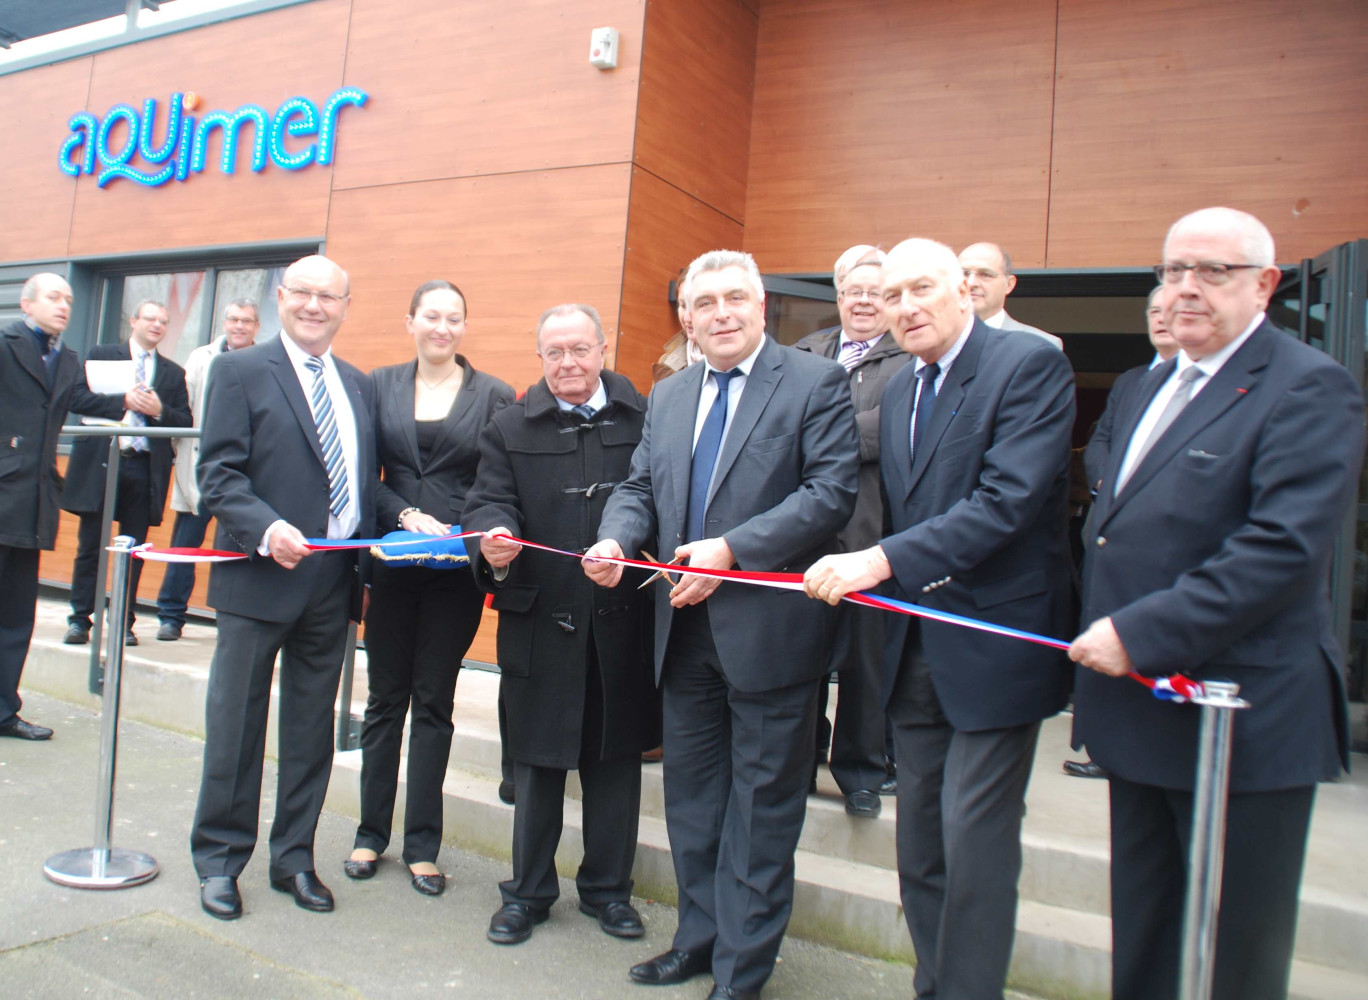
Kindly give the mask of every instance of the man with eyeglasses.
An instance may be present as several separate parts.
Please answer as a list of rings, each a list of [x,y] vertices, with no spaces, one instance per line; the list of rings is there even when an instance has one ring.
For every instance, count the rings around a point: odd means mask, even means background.
[[[642,937],[645,928],[630,901],[639,815],[642,752],[659,744],[660,711],[650,664],[651,594],[631,588],[611,592],[594,586],[573,561],[507,541],[508,534],[578,552],[593,544],[608,496],[625,478],[645,420],[646,401],[627,378],[604,369],[606,344],[599,315],[591,305],[565,304],[546,310],[538,324],[537,340],[544,376],[521,399],[494,415],[480,437],[480,464],[462,516],[463,528],[490,532],[471,555],[472,569],[499,613],[498,658],[515,788],[511,878],[500,885],[503,904],[490,920],[487,938],[505,946],[526,941],[560,895],[554,854],[562,834],[566,772],[577,769],[582,791],[584,856],[576,878],[580,912],[595,918],[604,932],[618,938]]]
[[[71,412],[127,423],[133,432],[119,439],[120,456],[113,518],[119,522],[119,533],[144,543],[149,528],[161,524],[174,460],[171,439],[136,435],[137,427],[187,427],[192,423],[183,368],[156,350],[168,332],[169,314],[164,304],[147,299],[137,304],[130,318],[130,338],[125,342],[91,347],[87,360],[133,362],[135,386],[124,393],[93,393],[83,373],[72,395]],[[100,549],[109,542],[103,535],[103,516],[109,449],[108,438],[84,436],[71,445],[61,508],[79,515],[78,544],[73,567],[68,630],[63,641],[70,644],[87,644],[92,624]],[[134,558],[130,565],[127,623],[111,623],[110,627],[126,627],[126,645],[136,645],[134,605],[143,561]]]
[[[218,919],[234,919],[243,913],[237,881],[256,844],[266,725],[276,658],[280,655],[278,723],[279,766],[275,816],[271,826],[269,876],[272,888],[292,896],[297,906],[317,913],[333,910],[333,895],[316,874],[313,841],[331,770],[333,711],[350,619],[360,621],[361,599],[355,551],[311,551],[305,538],[346,539],[373,533],[375,467],[369,379],[330,352],[350,302],[348,274],[326,257],[310,255],[289,266],[277,291],[282,333],[272,341],[217,356],[207,386],[198,473],[201,502],[218,523],[215,548],[248,554],[248,559],[213,564],[207,602],[216,609],[218,637],[208,680],[203,776],[191,836],[192,859],[201,882],[201,908]]]
[[[1335,640],[1327,583],[1336,540],[1355,495],[1364,445],[1362,390],[1339,364],[1270,324],[1264,311],[1280,280],[1272,235],[1253,215],[1227,208],[1209,208],[1184,216],[1171,227],[1164,245],[1159,304],[1181,353],[1144,376],[1106,464],[1086,545],[1083,631],[1069,652],[1078,665],[1074,735],[1110,773],[1113,987],[1115,1000],[1174,996],[1177,991],[1199,722],[1197,709],[1157,700],[1125,673],[1234,681],[1249,706],[1235,715],[1214,975],[1217,1000],[1270,1000],[1287,996],[1302,868],[1316,782],[1335,778],[1349,758],[1342,654]]]
[[[959,255],[959,260],[967,278],[974,311],[977,317],[990,327],[1001,329],[1025,331],[1041,337],[1061,350],[1064,344],[1060,338],[1041,329],[1019,322],[1005,311],[1005,299],[1017,285],[1017,278],[1012,272],[1011,258],[1005,249],[995,243],[981,242],[966,247]]]
[[[211,342],[192,351],[185,364],[186,384],[194,424],[202,428],[205,389],[211,363],[221,354],[253,345],[259,326],[259,314],[256,302],[245,298],[232,301],[223,312],[223,333]],[[171,547],[192,548],[202,545],[210,516],[200,508],[198,488],[195,479],[199,448],[199,439],[189,438],[175,441],[175,464],[171,505],[176,514],[171,541]],[[177,641],[181,636],[196,575],[194,563],[169,563],[157,598],[159,627],[156,638],[162,641]]]
[[[833,268],[841,325],[808,335],[793,346],[839,362],[845,367],[860,436],[860,482],[855,512],[837,538],[843,551],[855,551],[873,545],[882,534],[883,512],[879,474],[879,438],[880,406],[887,383],[911,358],[889,333],[880,290],[884,252],[870,245],[855,245],[841,254]],[[881,812],[880,793],[890,794],[897,789],[889,773],[882,691],[883,612],[846,603],[838,611],[841,621],[832,666],[838,677],[838,696],[834,726],[830,727],[830,772],[845,798],[846,813],[857,818],[877,818]],[[820,729],[825,721],[829,683],[819,686],[819,742],[814,770],[823,757]]]

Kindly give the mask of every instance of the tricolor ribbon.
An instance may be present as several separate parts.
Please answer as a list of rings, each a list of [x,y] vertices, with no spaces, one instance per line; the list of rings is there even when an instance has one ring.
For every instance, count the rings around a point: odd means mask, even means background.
[[[852,603],[1012,638],[1066,651],[1072,645],[1067,641],[930,608],[892,598],[861,591],[845,595],[842,599]],[[619,557],[597,556],[594,561],[671,574],[692,575],[792,591],[803,591],[803,574],[714,569]],[[368,549],[374,546],[394,547],[485,536],[481,531],[463,531],[446,535],[395,541],[380,539],[305,539],[306,546],[314,551]],[[168,562],[221,562],[250,558],[245,554],[205,549],[163,548],[144,545],[134,549],[133,554],[142,560]],[[1131,672],[1126,676],[1150,689],[1156,698],[1181,703],[1205,694],[1202,684],[1179,674],[1156,679]],[[510,536],[501,536],[524,547],[581,560],[582,554]]]

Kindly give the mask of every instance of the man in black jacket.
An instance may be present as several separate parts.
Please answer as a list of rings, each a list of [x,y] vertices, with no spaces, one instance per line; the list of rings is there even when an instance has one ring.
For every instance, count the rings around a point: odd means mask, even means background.
[[[603,370],[605,343],[599,316],[591,306],[574,304],[547,309],[538,324],[538,348],[545,376],[519,401],[494,415],[481,436],[479,468],[461,520],[465,529],[491,532],[471,556],[478,583],[494,594],[493,606],[499,613],[498,652],[510,755],[514,761],[516,793],[511,879],[500,884],[504,904],[492,917],[487,937],[496,944],[515,944],[527,939],[559,896],[554,855],[561,835],[566,771],[577,768],[583,793],[584,858],[576,878],[580,911],[596,918],[606,934],[626,938],[641,937],[645,929],[630,901],[639,816],[641,752],[659,744],[659,710],[651,664],[651,594],[631,588],[613,592],[593,586],[574,560],[522,547],[499,536],[513,535],[579,553],[594,542],[606,500],[626,475],[645,420],[646,401],[625,377]]]
[[[170,439],[137,436],[137,427],[189,427],[192,422],[183,368],[155,350],[167,332],[169,318],[165,305],[145,300],[133,312],[129,342],[92,347],[88,361],[133,361],[136,385],[126,393],[92,393],[83,372],[72,394],[72,411],[126,422],[133,432],[120,439],[120,458],[115,511],[120,533],[143,543],[149,527],[161,524],[174,456]],[[82,437],[72,446],[61,509],[80,515],[77,553],[73,567],[70,624],[63,641],[73,644],[87,643],[93,609],[100,547],[107,542],[101,533],[109,442],[103,437]],[[127,644],[135,645],[133,609],[142,565],[136,558],[130,566]]]
[[[41,273],[30,277],[22,288],[20,305],[25,317],[0,331],[0,592],[5,598],[0,603],[0,736],[32,740],[50,739],[53,730],[27,722],[17,715],[21,707],[18,686],[33,630],[40,550],[54,547],[58,523],[58,498],[61,486],[55,460],[59,433],[78,374],[79,362],[75,353],[59,343],[71,315],[72,290],[57,274]]]

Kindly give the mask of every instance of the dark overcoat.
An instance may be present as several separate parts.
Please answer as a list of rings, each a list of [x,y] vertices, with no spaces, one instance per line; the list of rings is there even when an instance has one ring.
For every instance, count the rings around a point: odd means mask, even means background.
[[[50,385],[44,361],[33,332],[21,319],[0,331],[0,546],[53,549],[58,525],[58,503],[62,482],[56,467],[56,452],[61,428],[80,369],[80,361],[72,350],[62,347]]]
[[[498,582],[472,540],[471,561],[479,585],[490,592],[499,615],[498,652],[507,717],[508,751],[514,760],[539,766],[572,769],[579,765],[590,642],[599,664],[603,696],[602,759],[634,755],[659,744],[660,715],[652,671],[651,591],[639,591],[631,578],[613,590],[598,587],[587,579],[578,560],[525,548],[510,564],[507,578]],[[626,476],[643,427],[647,402],[626,378],[605,370],[601,376],[610,402],[590,420],[561,410],[544,380],[531,387],[524,398],[494,415],[480,437],[480,465],[460,523],[468,530],[488,530],[503,525],[519,537],[579,553],[594,544],[606,499]]]

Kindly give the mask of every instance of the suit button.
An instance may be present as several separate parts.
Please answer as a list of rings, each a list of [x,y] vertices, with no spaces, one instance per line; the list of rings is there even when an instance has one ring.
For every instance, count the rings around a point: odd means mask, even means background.
[[[1098,537],[1096,541],[1097,547],[1101,548],[1106,546],[1107,542],[1106,537]]]

